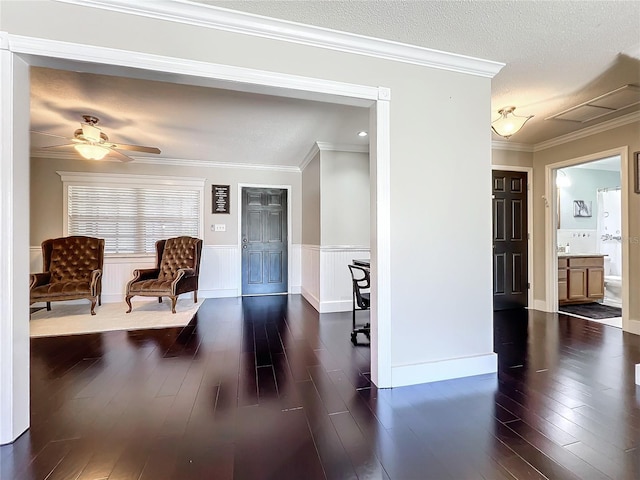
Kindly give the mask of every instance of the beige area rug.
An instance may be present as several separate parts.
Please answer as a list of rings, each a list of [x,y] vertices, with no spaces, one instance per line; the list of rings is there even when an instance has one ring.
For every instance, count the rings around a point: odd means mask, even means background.
[[[161,303],[154,301],[133,302],[133,310],[130,314],[125,313],[128,308],[125,303],[108,303],[95,307],[96,315],[91,316],[89,303],[75,304],[59,302],[53,302],[51,311],[44,309],[31,314],[30,329],[30,337],[58,336],[124,330],[150,329],[183,326],[187,325],[202,304],[202,299],[195,305],[192,298],[178,299],[176,307],[176,314],[171,314],[170,300],[166,299]]]

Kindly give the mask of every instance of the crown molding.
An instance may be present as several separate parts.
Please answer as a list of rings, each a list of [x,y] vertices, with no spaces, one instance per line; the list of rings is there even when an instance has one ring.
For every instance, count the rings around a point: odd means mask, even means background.
[[[602,123],[589,127],[545,141],[535,144],[533,148],[534,153],[540,151],[587,137],[635,122],[640,121],[640,111],[636,111]]]
[[[297,166],[277,165],[253,164],[217,162],[202,160],[196,160],[173,158],[164,158],[132,157],[139,164],[165,165],[184,166],[206,168],[217,168],[242,169],[279,171],[295,173],[300,173],[301,169]]]
[[[316,142],[316,145],[320,151],[335,151],[355,153],[369,153],[369,145],[347,144],[337,144],[326,142]]]
[[[138,174],[105,173],[56,171],[63,182],[71,183],[76,182],[105,183],[111,183],[119,185],[124,184],[136,184],[153,182],[158,185],[174,185],[203,187],[208,179],[197,177],[165,176]]]
[[[299,171],[303,171],[313,159],[318,154],[322,151],[334,151],[356,153],[369,153],[369,145],[345,144],[337,144],[326,142],[315,142],[307,153],[299,167]]]
[[[155,158],[136,156],[129,156],[134,160],[134,164],[156,165],[205,168],[249,169],[256,170],[280,171],[294,173],[298,173],[302,170],[296,166],[276,165],[250,164],[215,162],[203,160],[199,160],[172,158]],[[32,158],[55,159],[83,161],[89,161],[71,152],[53,152],[38,150],[33,150],[30,155]],[[99,162],[121,163],[121,161],[107,156]]]
[[[308,153],[307,153],[299,167],[300,171],[302,172],[320,152],[320,149],[317,142],[311,146],[311,147]]]
[[[129,14],[254,36],[323,48],[347,53],[356,54],[484,77],[492,78],[504,67],[504,63],[481,59],[412,45],[313,26],[182,0],[168,0],[161,2],[141,2],[133,0],[55,0],[59,2]]]
[[[493,150],[515,151],[520,152],[525,152],[530,153],[534,152],[534,146],[529,144],[518,143],[508,142],[510,141],[493,140],[491,145]]]

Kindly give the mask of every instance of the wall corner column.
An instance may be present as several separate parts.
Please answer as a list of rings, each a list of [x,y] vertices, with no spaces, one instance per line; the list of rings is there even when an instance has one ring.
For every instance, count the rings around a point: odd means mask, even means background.
[[[371,290],[372,294],[371,317],[371,375],[373,383],[380,388],[389,388],[393,386],[391,373],[392,369],[391,268],[391,253],[390,162],[390,112],[391,90],[385,87],[379,87],[377,103],[371,108],[370,121],[370,165],[371,187],[370,213],[371,243]]]
[[[28,278],[24,273],[29,271],[29,111],[29,65],[11,51],[7,34],[0,31],[0,444],[11,443],[29,427],[29,297]]]

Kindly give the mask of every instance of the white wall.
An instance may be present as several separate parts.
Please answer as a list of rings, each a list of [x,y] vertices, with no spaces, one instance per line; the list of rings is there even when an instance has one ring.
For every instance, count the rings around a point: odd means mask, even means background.
[[[452,70],[440,69],[278,40],[67,4],[43,1],[35,9],[30,2],[11,2],[3,7],[0,29],[10,33],[99,46],[159,55],[363,85],[388,87],[391,93],[390,166],[390,204],[381,205],[391,216],[390,258],[392,263],[389,273],[392,324],[390,352],[391,374],[386,384],[394,386],[496,371],[492,333],[491,275],[490,140],[490,78]],[[118,25],[117,34],[103,25]],[[460,265],[460,272],[451,265]]]
[[[29,261],[27,248],[28,243],[29,187],[28,137],[29,119],[28,109],[29,99],[29,77],[27,64],[4,50],[0,50],[0,131],[2,135],[0,142],[0,342],[0,444],[11,442],[29,426],[30,405],[29,392],[29,299],[27,270]]]

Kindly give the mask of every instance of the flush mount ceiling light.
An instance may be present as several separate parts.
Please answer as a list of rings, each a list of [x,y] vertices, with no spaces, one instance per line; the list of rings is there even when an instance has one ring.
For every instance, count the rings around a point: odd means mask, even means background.
[[[365,137],[369,134],[365,131],[361,131],[356,134],[360,137]]]
[[[511,106],[501,108],[498,112],[501,116],[496,120],[492,122],[491,127],[495,133],[507,139],[520,130],[528,120],[534,116],[518,116],[513,113],[516,107]]]
[[[571,186],[571,180],[563,170],[557,170],[556,179],[556,186],[559,187],[567,187]]]
[[[73,146],[85,159],[99,160],[103,159],[109,152],[108,148],[99,145],[88,143],[81,143]]]

